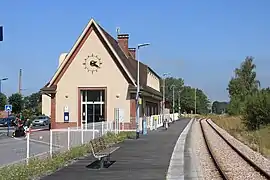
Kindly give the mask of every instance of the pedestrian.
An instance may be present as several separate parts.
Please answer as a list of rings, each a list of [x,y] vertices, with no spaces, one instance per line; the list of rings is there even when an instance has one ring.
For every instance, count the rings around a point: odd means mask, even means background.
[[[155,130],[157,130],[157,127],[158,115],[154,115],[154,122]]]
[[[168,119],[166,117],[164,121],[164,126],[167,131],[168,128]]]

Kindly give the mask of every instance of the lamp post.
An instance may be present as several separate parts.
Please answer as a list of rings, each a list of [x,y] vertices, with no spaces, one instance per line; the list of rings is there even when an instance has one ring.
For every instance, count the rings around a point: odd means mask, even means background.
[[[136,139],[140,138],[139,137],[139,126],[140,110],[140,96],[139,98],[140,90],[140,75],[139,71],[140,73],[139,66],[140,68],[139,53],[139,49],[143,47],[148,46],[151,44],[149,43],[146,43],[142,44],[138,44],[137,47],[137,84],[136,101]]]
[[[179,116],[181,116],[181,92],[183,91],[179,90],[178,100],[178,104],[179,108],[178,106],[179,110]]]
[[[197,100],[196,95],[196,88],[194,89],[195,93],[194,93],[195,105],[194,103],[195,110],[194,114],[196,115],[197,111],[196,113],[196,107],[197,109],[196,104],[196,98]]]
[[[1,85],[2,81],[5,81],[9,79],[7,78],[4,78],[0,79],[0,94],[2,92],[1,89]]]
[[[167,75],[169,75],[169,73],[164,73],[163,76],[163,95],[162,110],[162,120],[164,123],[165,117],[165,80]]]
[[[174,114],[175,108],[174,110],[175,106],[175,102],[174,91],[175,85],[174,84],[170,87],[172,87],[173,93],[173,122],[174,120]]]

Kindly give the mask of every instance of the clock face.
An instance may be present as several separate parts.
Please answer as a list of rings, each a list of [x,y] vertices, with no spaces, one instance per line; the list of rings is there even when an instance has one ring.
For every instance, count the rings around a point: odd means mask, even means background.
[[[84,59],[84,63],[83,64],[85,68],[88,72],[92,72],[92,75],[93,73],[98,71],[98,69],[100,69],[102,64],[101,60],[102,59],[97,56],[98,55],[90,54],[92,55],[88,56]]]

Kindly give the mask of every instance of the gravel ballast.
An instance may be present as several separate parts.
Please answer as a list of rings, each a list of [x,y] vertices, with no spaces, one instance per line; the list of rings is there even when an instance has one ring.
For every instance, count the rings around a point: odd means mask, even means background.
[[[230,179],[238,180],[249,179],[260,180],[265,178],[245,161],[229,146],[227,144],[207,123],[204,119],[202,122],[203,127],[205,130],[207,138],[209,142],[214,155],[217,159],[222,169]]]
[[[212,160],[210,155],[208,151],[202,135],[201,127],[200,126],[199,121],[198,119],[193,122],[193,123],[189,133],[187,141],[186,148],[185,148],[188,154],[189,152],[188,160],[186,157],[185,164],[189,164],[190,165],[185,167],[185,179],[194,179],[217,180],[222,179]]]
[[[247,157],[251,160],[262,169],[268,173],[269,175],[270,173],[270,161],[259,153],[254,151],[246,145],[241,142],[229,134],[228,132],[221,128],[213,122],[211,120],[207,120],[223,135],[223,137],[227,140],[235,147]]]

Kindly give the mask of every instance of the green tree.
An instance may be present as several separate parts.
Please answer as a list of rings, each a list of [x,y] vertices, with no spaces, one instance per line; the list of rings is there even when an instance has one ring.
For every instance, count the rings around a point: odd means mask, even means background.
[[[0,94],[0,110],[4,110],[5,106],[7,103],[7,98],[5,94],[1,93]]]
[[[235,75],[230,81],[227,89],[229,93],[230,101],[230,105],[229,103],[228,110],[229,114],[234,114],[234,115],[243,113],[244,109],[245,102],[247,97],[252,94],[257,92],[260,85],[260,83],[256,78],[256,74],[255,70],[256,66],[253,62],[253,57],[248,56],[241,64],[240,68],[236,68],[235,71]]]
[[[212,113],[218,114],[222,114],[227,112],[227,110],[228,102],[224,102],[214,101],[212,105]]]
[[[192,110],[194,113],[195,105],[195,93],[194,89],[189,86],[184,86],[182,91],[181,92],[181,97],[180,101],[181,107],[181,111],[184,112],[191,113]]]
[[[209,102],[208,98],[204,92],[200,89],[196,89],[196,113],[199,114],[205,114],[209,113],[209,109],[208,109],[210,101]]]
[[[9,104],[13,105],[12,106],[12,112],[16,113],[16,114],[21,112],[23,108],[24,103],[22,95],[18,93],[14,93],[16,94],[12,94],[8,99]]]
[[[35,115],[39,115],[41,114],[41,110],[40,106],[42,97],[40,92],[36,92],[38,93],[33,93],[30,95],[24,98],[24,106],[25,104],[24,108],[31,112],[31,113]]]
[[[185,112],[190,113],[191,111],[195,112],[195,89],[188,86],[184,86],[184,80],[181,78],[179,78],[170,77],[165,79],[165,97],[167,101],[169,101],[171,107],[173,107],[173,88],[174,90],[174,96],[175,112],[178,112],[179,108],[179,98],[180,96],[181,112]],[[197,109],[197,113],[208,113],[209,100],[202,90],[198,89],[197,90],[196,96],[197,100],[196,103]],[[162,93],[163,89],[162,87],[161,91]],[[163,83],[161,86],[163,87]]]
[[[259,126],[270,124],[270,90],[268,89],[264,89],[260,91],[251,95],[250,95],[246,98],[246,102],[244,107],[244,111],[243,118],[244,123],[248,129],[253,130],[258,129],[261,127]]]
[[[179,107],[178,104],[179,93],[182,88],[183,88],[184,82],[182,78],[176,78],[170,77],[165,79],[165,96],[166,100],[170,102],[170,106],[173,107],[173,86],[174,88],[174,95],[175,107],[175,112],[178,112]],[[161,92],[163,92],[163,88],[161,90]],[[162,83],[162,88],[163,86],[163,84]]]
[[[192,113],[191,112],[191,110],[194,114],[195,110],[195,89],[189,86],[184,86],[182,91],[181,94],[181,103],[180,101],[182,112]],[[208,108],[210,103],[207,97],[204,92],[200,89],[197,88],[196,91],[196,113],[201,114],[205,114],[209,112],[209,110]]]

